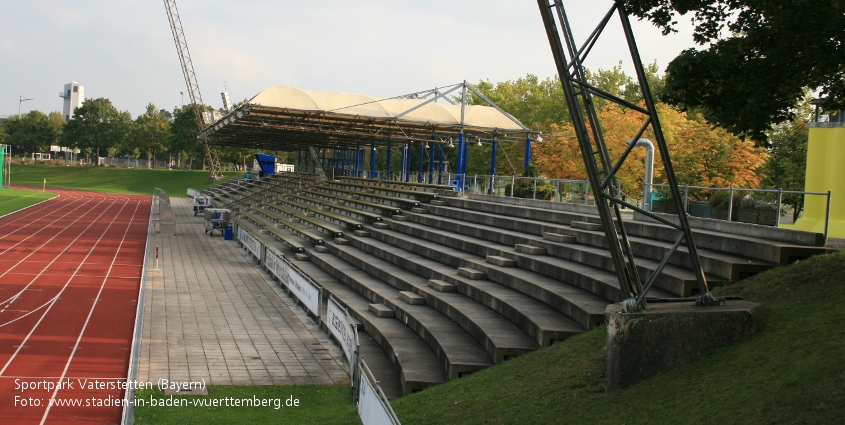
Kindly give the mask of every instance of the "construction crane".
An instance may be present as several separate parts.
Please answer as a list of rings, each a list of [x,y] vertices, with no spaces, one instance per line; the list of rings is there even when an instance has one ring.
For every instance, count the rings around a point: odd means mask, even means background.
[[[197,79],[192,62],[187,42],[175,0],[164,0],[164,2],[174,40],[191,102],[194,106],[195,116],[199,132],[203,130],[206,124],[203,118],[203,113],[202,109],[204,106]],[[222,176],[221,169],[216,151],[209,145],[206,137],[202,137],[202,141],[204,152],[210,172],[210,181],[218,181]]]

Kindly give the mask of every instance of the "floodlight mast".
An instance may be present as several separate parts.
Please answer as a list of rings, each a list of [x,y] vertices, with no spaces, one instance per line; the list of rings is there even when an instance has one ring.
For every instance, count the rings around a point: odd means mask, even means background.
[[[646,307],[646,296],[656,280],[682,243],[686,245],[701,295],[695,302],[700,305],[713,305],[725,301],[713,297],[709,290],[677,183],[660,123],[628,17],[621,0],[615,0],[613,5],[583,45],[576,44],[562,0],[537,0],[540,10],[588,175],[588,179],[593,192],[623,298],[622,303],[625,312],[638,311]],[[650,127],[663,162],[665,176],[678,213],[676,223],[621,199],[616,174],[636,144],[632,142],[618,158],[611,158],[603,137],[601,124],[593,100],[594,95],[643,114],[644,121],[637,134],[631,140],[638,141]],[[614,14],[619,16],[644,100],[645,107],[632,103],[592,86],[588,81],[583,63]],[[635,210],[679,231],[677,240],[645,282],[641,280],[620,210],[622,206]]]
[[[190,100],[194,107],[195,116],[199,132],[202,132],[206,125],[203,119],[203,113],[202,109],[204,106],[193,65],[184,31],[182,27],[181,20],[175,0],[164,0],[164,2],[177,52],[188,91]],[[217,153],[208,143],[207,137],[201,137],[204,151],[210,172],[210,181],[214,181],[219,180],[222,176]]]

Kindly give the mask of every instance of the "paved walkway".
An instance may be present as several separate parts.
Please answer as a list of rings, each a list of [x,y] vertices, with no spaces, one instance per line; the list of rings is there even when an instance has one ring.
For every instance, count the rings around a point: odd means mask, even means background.
[[[173,380],[203,380],[212,385],[229,385],[348,384],[349,378],[342,352],[316,323],[284,293],[235,241],[224,241],[219,232],[212,237],[205,235],[202,217],[193,217],[191,198],[171,198],[177,222],[175,237],[155,236],[153,246],[159,246],[159,270],[155,270],[154,248],[149,260],[143,334],[138,380],[156,383],[161,377]]]

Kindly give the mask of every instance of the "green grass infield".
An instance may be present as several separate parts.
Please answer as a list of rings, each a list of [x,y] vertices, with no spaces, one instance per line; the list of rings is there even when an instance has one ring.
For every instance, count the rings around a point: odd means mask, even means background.
[[[107,193],[154,195],[156,187],[163,189],[171,196],[186,196],[188,188],[193,188],[201,191],[211,186],[208,171],[185,171],[181,170],[122,168],[86,166],[71,166],[13,163],[11,169],[11,184],[43,187],[45,179],[47,188],[73,189]],[[242,174],[238,172],[224,172],[224,180]]]
[[[33,190],[24,190],[4,188],[0,188],[0,217],[38,203],[56,196],[56,194],[51,192],[44,192]]]

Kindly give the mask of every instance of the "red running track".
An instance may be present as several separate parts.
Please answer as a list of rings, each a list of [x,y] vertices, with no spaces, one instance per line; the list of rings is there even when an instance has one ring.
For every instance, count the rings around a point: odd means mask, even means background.
[[[120,423],[134,329],[138,294],[143,267],[152,197],[101,194],[76,191],[52,190],[60,195],[56,198],[0,218],[0,424],[82,423],[99,424]]]

